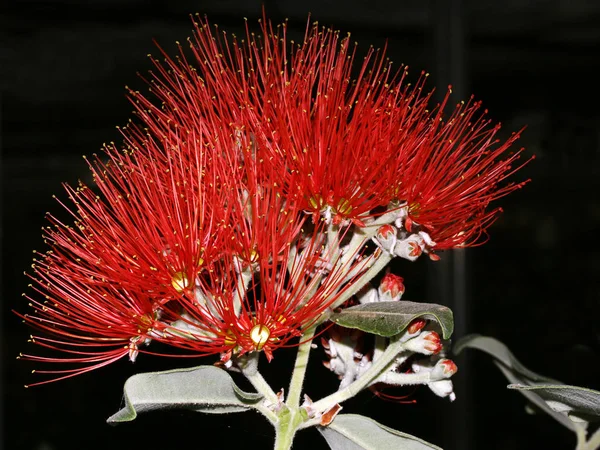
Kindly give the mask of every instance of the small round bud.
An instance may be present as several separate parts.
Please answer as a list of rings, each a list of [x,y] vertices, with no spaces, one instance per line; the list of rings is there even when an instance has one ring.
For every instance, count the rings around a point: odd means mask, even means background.
[[[409,325],[406,331],[410,334],[415,334],[421,331],[425,326],[427,322],[425,319],[420,318],[413,320]]]
[[[445,398],[443,397],[448,397],[450,401],[453,401],[457,398],[453,390],[453,386],[452,381],[446,379],[435,381],[428,383],[428,387],[432,390],[431,391],[440,397]]]
[[[379,286],[379,297],[380,301],[399,301],[405,291],[405,287],[403,283],[403,278],[399,276],[395,275],[391,273],[387,273],[382,279]]]
[[[431,380],[438,380],[450,378],[452,376],[456,373],[458,369],[456,365],[452,360],[448,359],[440,359],[436,364],[431,373]]]
[[[423,237],[418,234],[413,234],[403,240],[398,241],[394,248],[394,255],[407,259],[411,261],[415,261],[422,254],[425,247],[425,242]]]
[[[397,239],[397,230],[393,225],[387,224],[382,226],[378,229],[375,238],[377,244],[384,250],[388,252],[393,253],[396,245]]]
[[[426,331],[408,340],[404,344],[405,348],[413,352],[428,355],[436,354],[440,352],[442,348],[442,344],[440,336],[434,331]]]
[[[396,231],[397,231],[395,227],[389,224],[388,224],[381,226],[377,231],[377,238],[383,241],[386,241],[390,239],[395,236],[396,236]]]

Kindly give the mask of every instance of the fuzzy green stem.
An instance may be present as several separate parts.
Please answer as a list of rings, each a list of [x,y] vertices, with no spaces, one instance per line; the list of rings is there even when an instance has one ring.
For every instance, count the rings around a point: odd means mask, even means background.
[[[308,362],[313,338],[316,328],[312,327],[306,331],[304,335],[299,339],[302,343],[298,348],[295,364],[290,382],[286,405],[290,408],[297,408],[300,403],[300,399]]]
[[[285,428],[277,428],[275,441],[274,450],[287,450],[292,448],[293,441],[295,434],[296,430],[290,430],[288,426]]]
[[[590,438],[587,442],[587,446],[586,450],[597,450],[600,446],[600,428],[595,431],[595,432]]]
[[[576,426],[577,440],[577,445],[576,450],[597,450],[600,446],[600,428],[596,430],[586,442],[586,429],[582,426]]]
[[[298,408],[290,409],[284,406],[279,415],[279,420],[275,428],[276,432],[274,450],[288,450],[292,448],[293,440],[296,433],[299,428],[299,426],[303,421],[303,419]]]
[[[256,391],[264,396],[267,401],[275,405],[280,401],[276,394],[258,370],[258,366],[259,352],[253,352],[237,359],[237,365],[243,374],[250,382],[256,390]]]
[[[270,403],[276,404],[279,400],[276,394],[260,373],[258,370],[255,374],[249,375],[244,374],[256,390],[266,398]]]
[[[397,340],[391,342],[385,351],[376,362],[374,361],[370,368],[351,384],[345,388],[325,397],[317,402],[313,403],[312,408],[317,411],[323,412],[335,405],[355,396],[361,391],[368,386],[388,368],[403,349],[403,343]]]
[[[385,337],[377,335],[375,335],[375,342],[373,354],[372,361],[375,361],[379,359],[384,352],[386,347],[386,343],[387,341]]]
[[[586,428],[582,426],[575,426],[575,430],[574,430],[576,434],[577,440],[576,450],[583,450],[585,449],[586,441]]]

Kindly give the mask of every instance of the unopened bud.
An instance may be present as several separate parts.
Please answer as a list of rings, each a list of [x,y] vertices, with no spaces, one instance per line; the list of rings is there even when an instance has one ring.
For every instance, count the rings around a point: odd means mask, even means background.
[[[443,397],[448,397],[450,401],[453,401],[457,398],[453,390],[453,386],[452,381],[446,379],[435,381],[428,383],[428,387],[432,390],[431,391],[440,397],[445,398]]]
[[[387,224],[382,226],[377,230],[376,237],[376,241],[381,248],[391,253],[393,252],[396,245],[397,239],[397,230],[393,225]]]
[[[456,365],[452,360],[448,359],[440,359],[436,364],[431,373],[431,380],[437,380],[448,379],[456,373],[458,369]]]
[[[379,291],[379,297],[380,301],[399,301],[405,291],[405,287],[403,283],[403,278],[399,276],[389,273],[387,273],[383,278],[380,283],[378,291]]]
[[[380,299],[377,290],[370,284],[368,284],[364,287],[356,294],[360,304],[370,303],[374,303],[380,301]],[[385,299],[381,299],[382,302]]]
[[[436,354],[440,352],[442,348],[442,343],[439,335],[434,331],[425,331],[404,343],[404,347],[408,350],[417,353],[428,355]]]
[[[407,332],[412,335],[417,333],[421,331],[425,326],[427,322],[425,319],[419,318],[414,320],[408,325]]]
[[[396,228],[393,226],[389,224],[385,224],[378,229],[377,234],[377,238],[384,241],[390,239],[395,236],[396,236]]]
[[[422,254],[425,247],[425,242],[422,236],[418,234],[413,234],[406,238],[407,239],[397,241],[393,251],[395,255],[409,260],[414,261]]]

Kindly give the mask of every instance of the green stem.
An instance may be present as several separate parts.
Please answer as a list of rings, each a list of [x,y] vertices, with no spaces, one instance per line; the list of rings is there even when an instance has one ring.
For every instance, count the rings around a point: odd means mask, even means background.
[[[398,355],[403,349],[403,344],[398,340],[391,342],[383,354],[356,380],[347,387],[332,394],[314,403],[311,407],[316,411],[325,412],[333,406],[353,397],[367,387],[391,365]]]
[[[384,336],[375,335],[375,342],[373,354],[372,361],[375,361],[379,359],[384,352],[386,347],[387,340]]]
[[[576,449],[577,450],[597,450],[600,446],[600,428],[598,429],[591,435],[590,439],[586,443],[586,429],[579,425],[576,429],[578,443]]]
[[[590,450],[597,450],[600,446],[600,428],[595,431],[595,432],[590,438],[587,443],[587,449]]]
[[[576,424],[575,429],[575,431],[577,439],[577,441],[576,450],[583,450],[585,449],[586,439],[586,428],[582,426],[577,426]]]
[[[283,429],[278,428],[276,433],[276,437],[275,441],[274,450],[287,450],[292,448],[293,441],[295,434],[296,429],[291,432],[287,429],[283,430]]]
[[[310,353],[312,342],[316,327],[312,327],[306,331],[304,335],[300,339],[302,343],[298,348],[295,364],[290,382],[286,405],[290,408],[297,408],[300,403],[300,398]]]
[[[258,364],[259,352],[254,352],[237,359],[237,365],[242,373],[250,382],[256,390],[256,391],[264,396],[267,401],[274,405],[278,404],[279,400],[277,395],[266,381],[258,370]]]
[[[275,428],[276,428],[276,433],[274,450],[288,450],[292,448],[293,440],[296,433],[299,428],[300,423],[302,423],[302,418],[298,408],[292,409],[291,410],[284,406],[284,410],[279,415],[279,421]]]

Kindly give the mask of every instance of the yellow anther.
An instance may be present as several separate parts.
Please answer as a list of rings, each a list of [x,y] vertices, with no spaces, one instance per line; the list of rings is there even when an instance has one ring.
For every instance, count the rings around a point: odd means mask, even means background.
[[[323,206],[323,201],[321,196],[319,195],[315,196],[317,197],[312,197],[308,199],[309,204],[312,208],[319,209]]]
[[[349,200],[342,198],[339,202],[337,209],[337,211],[341,214],[345,215],[349,214],[352,210],[352,207]]]

